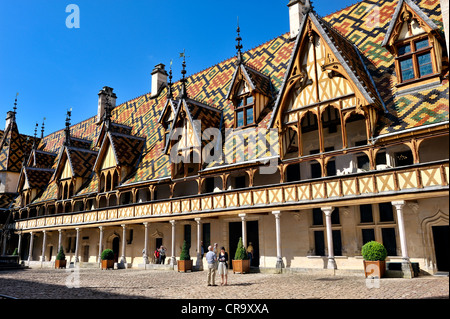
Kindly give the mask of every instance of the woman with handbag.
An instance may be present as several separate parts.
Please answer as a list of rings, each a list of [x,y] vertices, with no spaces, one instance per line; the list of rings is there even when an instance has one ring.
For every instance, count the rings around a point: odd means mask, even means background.
[[[228,265],[228,253],[226,252],[224,247],[221,247],[221,250],[218,257],[219,264],[218,267],[218,272],[220,276],[221,274],[221,285],[227,285],[227,281]],[[225,282],[224,284],[224,280],[225,278]]]

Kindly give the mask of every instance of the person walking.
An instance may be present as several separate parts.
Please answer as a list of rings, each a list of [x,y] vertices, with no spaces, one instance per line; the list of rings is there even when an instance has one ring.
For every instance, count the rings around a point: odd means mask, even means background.
[[[221,277],[221,285],[227,285],[228,264],[228,253],[226,252],[224,247],[221,247],[221,250],[218,257],[219,264],[218,267],[218,272]],[[224,281],[225,278],[225,283]]]
[[[208,252],[206,255],[206,260],[208,264],[208,278],[207,276],[208,282],[207,286],[218,286],[215,284],[216,266],[217,257],[216,255],[213,251],[212,245],[208,247]]]

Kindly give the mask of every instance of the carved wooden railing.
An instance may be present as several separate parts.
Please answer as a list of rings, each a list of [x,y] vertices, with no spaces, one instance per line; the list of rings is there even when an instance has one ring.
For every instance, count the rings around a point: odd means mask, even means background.
[[[15,228],[23,230],[37,228],[70,226],[138,219],[149,217],[164,217],[175,215],[218,212],[239,210],[258,209],[267,207],[273,210],[279,207],[334,201],[366,197],[383,196],[388,194],[419,193],[440,190],[448,191],[449,179],[449,161],[444,161],[413,165],[408,167],[388,169],[380,171],[375,171],[281,184],[261,186],[171,199],[160,200],[144,203],[79,212],[45,216],[16,221]]]

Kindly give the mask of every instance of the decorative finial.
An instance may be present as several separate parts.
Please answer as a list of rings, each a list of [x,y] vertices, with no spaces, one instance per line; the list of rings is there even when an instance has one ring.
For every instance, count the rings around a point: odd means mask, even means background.
[[[181,52],[180,54],[180,58],[183,58],[182,67],[182,72],[181,70],[182,75],[182,79],[180,81],[182,85],[181,90],[181,94],[180,92],[181,98],[185,98],[187,97],[187,93],[186,84],[187,81],[185,77],[186,73],[186,60],[185,49],[182,54]]]
[[[37,137],[37,132],[39,124],[36,122],[35,126],[34,135],[33,144],[32,148],[35,149],[36,149],[37,145],[36,143]]]
[[[237,34],[236,40],[237,42],[236,48],[237,50],[237,65],[240,65],[243,61],[242,57],[242,53],[241,51],[243,47],[242,42],[241,44],[242,39],[240,35],[239,17],[238,16]]]
[[[66,116],[66,120],[65,125],[66,126],[65,131],[65,138],[64,145],[69,146],[70,146],[70,128],[71,122],[70,124],[71,118],[71,114],[72,108],[70,108],[67,112]]]
[[[44,131],[45,123],[44,123],[46,119],[44,116],[41,128],[41,139],[43,139],[44,135]]]
[[[107,91],[106,98],[105,107],[104,118],[104,122],[106,126],[106,130],[109,131],[111,122],[111,92],[109,91]]]
[[[15,121],[17,112],[16,109],[17,111],[17,98],[19,94],[17,91],[15,98],[15,100],[13,110],[13,119],[11,120]]]
[[[172,80],[173,76],[172,75],[172,68],[173,60],[171,60],[170,63],[169,77],[168,90],[168,98],[171,99],[173,98],[172,83],[173,85]]]

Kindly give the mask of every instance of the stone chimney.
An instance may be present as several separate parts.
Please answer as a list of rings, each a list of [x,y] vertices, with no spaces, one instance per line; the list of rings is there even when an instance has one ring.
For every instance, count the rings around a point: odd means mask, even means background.
[[[304,11],[309,4],[309,0],[290,0],[288,5],[289,9],[290,27],[290,38],[293,39],[298,35],[301,23],[304,15]]]
[[[162,85],[167,84],[167,80],[168,74],[165,69],[165,65],[161,63],[157,65],[156,65],[154,69],[151,74],[152,76],[151,91],[151,95],[155,97],[158,93],[158,92]]]
[[[15,115],[13,111],[8,111],[7,114],[5,125],[5,132],[11,122],[15,121],[14,120]]]
[[[109,96],[109,109],[112,110],[116,105],[116,101],[117,97],[112,88],[105,86],[98,94],[99,98],[98,99],[98,108],[97,119],[97,123],[100,123],[103,119],[104,114],[108,96]]]

